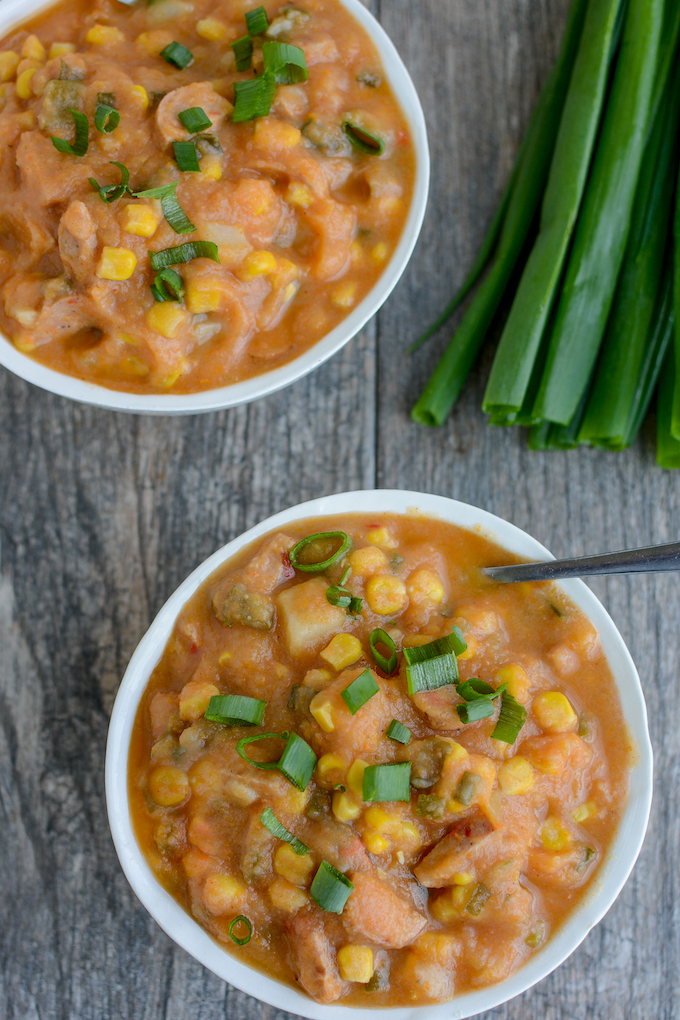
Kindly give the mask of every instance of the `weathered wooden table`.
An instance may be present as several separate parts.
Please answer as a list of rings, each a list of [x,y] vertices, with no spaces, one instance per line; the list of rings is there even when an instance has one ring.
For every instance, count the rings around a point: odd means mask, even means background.
[[[103,767],[108,717],[119,680],[137,642],[173,588],[210,552],[262,518],[303,499],[347,489],[403,486],[457,497],[503,515],[563,555],[678,539],[680,476],[654,467],[653,423],[648,423],[637,446],[627,453],[530,453],[520,432],[487,428],[478,407],[490,359],[486,358],[446,427],[428,431],[411,423],[407,412],[434,362],[438,340],[411,359],[404,348],[443,305],[468,268],[512,163],[528,115],[558,47],[567,0],[380,0],[374,6],[413,74],[428,116],[433,162],[432,194],[426,225],[409,271],[376,321],[320,371],[279,394],[248,407],[194,418],[152,419],[93,410],[50,396],[3,372],[0,378],[0,535],[0,888],[0,1019],[5,1020],[271,1020],[285,1015],[223,984],[170,942],[137,902],[118,866],[105,817]],[[614,908],[566,964],[532,991],[489,1015],[517,1020],[666,1020],[680,1016],[680,753],[680,577],[614,578],[594,585],[629,643],[646,691],[656,758],[656,795],[649,834],[635,871]]]

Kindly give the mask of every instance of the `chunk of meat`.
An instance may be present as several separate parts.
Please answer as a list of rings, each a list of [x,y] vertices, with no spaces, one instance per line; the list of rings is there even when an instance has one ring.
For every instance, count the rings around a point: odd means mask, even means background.
[[[96,224],[87,206],[81,201],[74,201],[68,207],[61,219],[58,232],[60,257],[65,266],[70,270],[73,277],[80,282],[86,283],[92,272],[97,246]]]
[[[157,741],[167,732],[179,732],[182,728],[179,713],[179,698],[176,691],[157,691],[153,696],[150,703],[149,711],[152,739],[153,744]]]
[[[475,809],[464,817],[458,820],[449,831],[423,859],[414,870],[415,877],[425,886],[429,888],[443,887],[451,883],[455,874],[466,870],[466,855],[481,841],[485,839],[494,831],[494,827],[489,819],[479,809]]]
[[[315,654],[335,634],[345,630],[348,618],[343,610],[329,604],[326,595],[328,583],[321,578],[314,578],[279,593],[276,600],[280,626],[287,649],[293,658]]]
[[[291,578],[294,574],[290,561],[283,558],[296,543],[294,539],[282,532],[266,540],[258,551],[240,572],[240,576],[246,584],[258,591],[266,593],[270,593],[284,581]]]
[[[423,932],[427,925],[427,919],[411,904],[398,895],[384,882],[371,873],[351,873],[354,889],[347,902],[343,915],[343,921],[350,935],[391,948],[402,948],[410,944]]]
[[[315,696],[310,705],[310,711],[315,720],[314,732],[310,734],[313,745],[319,754],[333,751],[348,759],[368,755],[373,761],[378,760],[385,749],[391,745],[384,734],[393,716],[393,704],[387,694],[389,682],[381,678],[371,669],[371,674],[380,689],[352,715],[341,694],[366,668],[365,664],[346,669]],[[328,704],[334,730],[328,732],[319,725],[319,716],[314,713],[324,704]]]
[[[243,834],[240,867],[242,875],[248,883],[262,884],[272,877],[272,851],[274,840],[273,836],[260,820],[261,808],[257,808],[252,811],[249,821]]]
[[[233,108],[231,104],[214,90],[210,82],[195,82],[170,91],[159,103],[156,114],[156,123],[166,143],[187,140],[192,133],[186,129],[179,119],[178,113],[194,107],[200,107],[211,120],[211,128],[205,130],[214,130],[220,127]]]
[[[304,838],[312,850],[343,873],[350,871],[358,872],[371,870],[372,865],[366,846],[352,827],[337,820],[333,817],[325,817],[315,818],[316,823]]]
[[[398,983],[408,991],[409,996],[413,995],[415,990],[429,1000],[436,1001],[445,1001],[453,996],[455,989],[455,966],[462,947],[458,936],[443,932],[426,932],[415,943],[406,956],[395,976]]]
[[[224,626],[244,625],[260,631],[270,631],[274,622],[274,604],[272,599],[267,595],[249,589],[241,582],[233,583],[217,592],[213,598],[212,605],[217,620]]]
[[[322,1003],[334,1002],[345,990],[348,984],[339,977],[335,952],[324,932],[321,919],[309,914],[300,914],[289,921],[287,927],[287,940],[289,947],[289,963],[303,989],[315,1000]]]

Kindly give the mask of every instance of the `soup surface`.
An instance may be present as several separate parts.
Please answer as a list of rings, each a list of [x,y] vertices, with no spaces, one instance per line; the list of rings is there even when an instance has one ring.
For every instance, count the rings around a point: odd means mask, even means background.
[[[191,393],[243,380],[293,359],[333,329],[375,284],[397,245],[409,208],[415,163],[408,125],[385,79],[376,49],[367,34],[337,0],[305,0],[304,9],[269,0],[259,10],[253,0],[160,0],[128,6],[116,0],[63,0],[0,41],[0,326],[22,352],[57,370],[116,389],[142,393]]]
[[[129,795],[137,839],[158,879],[205,929],[236,956],[278,979],[296,983],[316,1001],[383,1006],[437,1001],[505,978],[537,951],[578,903],[596,873],[626,803],[631,750],[618,696],[594,627],[557,587],[545,584],[500,585],[481,575],[481,566],[514,561],[514,557],[478,535],[429,517],[402,515],[348,515],[300,521],[259,541],[219,569],[185,606],[139,706],[129,754]],[[300,545],[302,538],[322,532],[342,533]]]

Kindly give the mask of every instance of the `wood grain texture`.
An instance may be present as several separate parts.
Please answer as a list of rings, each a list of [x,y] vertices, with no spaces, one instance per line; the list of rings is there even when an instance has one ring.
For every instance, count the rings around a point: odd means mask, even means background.
[[[433,156],[432,198],[423,235],[404,279],[376,322],[316,374],[255,405],[217,414],[172,420],[132,417],[79,407],[35,389],[4,372],[0,376],[0,818],[3,909],[0,927],[0,1020],[282,1020],[286,1015],[230,988],[173,945],[135,900],[117,863],[105,816],[103,770],[107,722],[117,685],[133,649],[161,604],[192,568],[221,544],[279,508],[331,492],[377,485],[440,492],[484,507],[527,529],[559,555],[678,539],[680,475],[655,469],[651,428],[629,453],[530,453],[520,432],[486,428],[479,407],[490,358],[486,355],[449,422],[439,431],[412,425],[407,413],[446,339],[446,329],[411,360],[403,353],[423,323],[434,317],[466,272],[502,188],[538,90],[556,53],[566,12],[565,0],[382,0],[378,12],[412,72],[428,114]],[[656,760],[656,794],[651,825],[639,864],[616,905],[570,960],[536,988],[485,1016],[518,1020],[666,1020],[680,1017],[680,815],[675,805],[680,782],[679,580],[662,575],[593,582],[630,646],[646,689]]]

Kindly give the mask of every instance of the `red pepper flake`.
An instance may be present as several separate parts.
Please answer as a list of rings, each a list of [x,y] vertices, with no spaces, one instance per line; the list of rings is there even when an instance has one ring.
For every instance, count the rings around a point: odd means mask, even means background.
[[[284,571],[284,575],[285,579],[292,579],[295,575],[295,570],[291,563],[288,552],[284,552],[282,555],[282,560]]]
[[[197,646],[196,644],[192,644],[189,650],[190,654],[195,654],[198,650]]]

